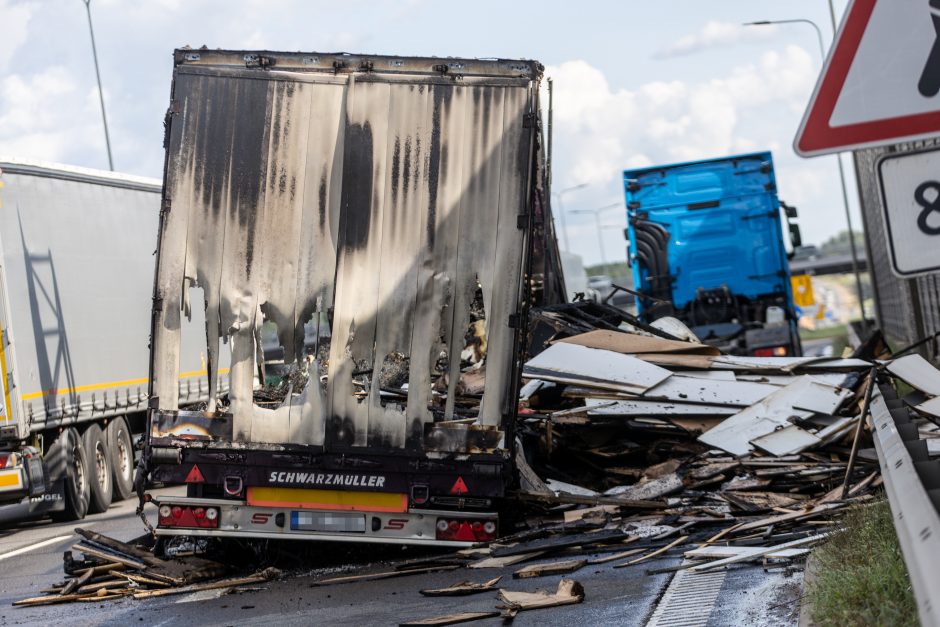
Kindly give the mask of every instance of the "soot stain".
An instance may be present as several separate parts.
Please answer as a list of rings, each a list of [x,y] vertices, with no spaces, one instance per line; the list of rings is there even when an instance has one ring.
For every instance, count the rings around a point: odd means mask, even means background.
[[[327,166],[324,164],[322,171],[319,184],[318,193],[318,213],[319,225],[321,229],[325,226],[327,193]]]
[[[393,149],[391,179],[392,177],[392,205],[397,207],[399,188],[399,181],[401,166],[401,144],[400,137],[396,136]]]
[[[371,216],[373,188],[373,170],[374,158],[373,135],[369,121],[363,124],[347,123],[343,170],[342,203],[344,209],[341,213],[342,219],[341,231],[344,249],[360,249],[366,246],[369,235]]]
[[[407,203],[408,194],[412,175],[412,139],[409,135],[405,140],[404,151],[404,157],[402,167],[402,172],[403,180],[402,184],[403,194],[403,202]]]
[[[235,85],[235,103],[233,114],[227,121],[228,125],[235,127],[238,121],[231,145],[231,174],[229,181],[235,211],[239,225],[246,231],[246,275],[250,276],[253,262],[254,252],[255,225],[258,215],[263,192],[262,184],[267,167],[267,144],[270,140],[269,130],[277,121],[271,119],[274,94],[265,81],[242,81]],[[264,111],[265,115],[257,115],[257,111]],[[250,112],[240,116],[240,112]]]
[[[432,123],[428,162],[428,198],[426,230],[427,246],[429,250],[433,249],[435,244],[437,213],[438,192],[440,181],[440,174],[442,165],[441,134],[442,107],[452,96],[451,87],[435,86],[433,90]]]

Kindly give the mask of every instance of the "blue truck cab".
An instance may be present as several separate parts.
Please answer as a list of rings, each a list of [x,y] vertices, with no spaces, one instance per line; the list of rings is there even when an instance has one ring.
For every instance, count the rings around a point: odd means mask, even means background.
[[[801,351],[782,224],[781,203],[777,196],[774,169],[770,151],[693,162],[626,170],[624,176],[627,213],[628,261],[632,267],[639,316],[648,322],[667,315],[680,319],[704,342],[710,343],[731,354],[768,356],[799,355]],[[783,204],[793,244],[798,245],[799,228],[789,220],[796,217],[795,209]]]

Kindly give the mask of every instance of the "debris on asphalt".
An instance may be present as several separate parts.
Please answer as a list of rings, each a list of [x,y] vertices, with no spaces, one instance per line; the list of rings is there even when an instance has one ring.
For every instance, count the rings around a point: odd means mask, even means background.
[[[524,567],[518,570],[513,573],[513,578],[519,579],[557,575],[569,574],[578,570],[587,564],[587,559],[578,559],[576,560],[568,560],[543,564],[537,564]]]
[[[485,619],[499,617],[501,613],[498,611],[490,611],[486,612],[461,612],[447,615],[415,620],[399,623],[400,627],[425,626],[445,626]]]
[[[507,618],[513,618],[518,612],[537,609],[580,603],[585,599],[585,592],[583,587],[578,581],[567,579],[561,579],[555,593],[544,592],[523,592],[500,589],[498,598],[503,604],[498,608],[503,609],[502,617]]]
[[[465,596],[479,593],[495,589],[502,576],[480,583],[476,583],[468,581],[463,581],[446,588],[419,590],[420,594],[427,596]]]

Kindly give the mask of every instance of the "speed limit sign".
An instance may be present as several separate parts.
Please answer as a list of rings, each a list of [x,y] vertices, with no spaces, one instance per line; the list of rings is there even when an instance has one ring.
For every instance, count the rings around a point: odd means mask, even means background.
[[[929,150],[884,156],[877,164],[882,194],[887,241],[894,274],[904,278],[940,271],[940,147]]]

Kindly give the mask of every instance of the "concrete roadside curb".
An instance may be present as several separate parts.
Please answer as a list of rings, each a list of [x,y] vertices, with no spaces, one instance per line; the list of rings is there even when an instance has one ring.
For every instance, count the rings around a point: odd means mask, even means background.
[[[814,608],[809,598],[808,591],[813,582],[817,573],[818,566],[818,562],[813,552],[811,552],[806,561],[803,579],[803,593],[800,608],[798,627],[814,627],[815,624],[812,617],[813,616]]]

